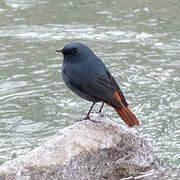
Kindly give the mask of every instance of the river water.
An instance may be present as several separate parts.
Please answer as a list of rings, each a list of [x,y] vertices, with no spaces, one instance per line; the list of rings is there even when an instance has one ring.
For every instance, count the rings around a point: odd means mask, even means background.
[[[157,156],[166,166],[173,167],[180,167],[180,18],[179,14],[180,4],[178,0],[158,0],[154,1],[144,0],[112,0],[114,1],[104,0],[97,1],[93,0],[69,0],[65,1],[59,0],[25,0],[0,0],[0,164],[27,152],[35,147],[45,139],[55,134],[57,130],[73,123],[84,116],[92,104],[71,93],[67,88],[61,78],[62,57],[54,51],[61,48],[66,44],[72,42],[82,42],[88,45],[107,66],[119,84],[126,97],[131,109],[139,119],[141,126],[135,128],[141,137],[145,138],[152,146]],[[120,123],[123,123],[112,108],[105,106],[103,113],[111,119]],[[97,104],[96,109],[100,108]]]

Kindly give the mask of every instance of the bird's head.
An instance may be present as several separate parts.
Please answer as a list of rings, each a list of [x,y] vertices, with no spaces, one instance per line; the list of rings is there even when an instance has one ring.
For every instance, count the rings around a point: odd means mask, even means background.
[[[95,56],[93,52],[88,48],[89,47],[81,43],[69,43],[71,44],[67,44],[64,48],[60,50],[56,50],[56,52],[61,53],[62,53],[64,57],[64,61],[75,62],[88,59],[88,57],[93,55],[94,56]]]

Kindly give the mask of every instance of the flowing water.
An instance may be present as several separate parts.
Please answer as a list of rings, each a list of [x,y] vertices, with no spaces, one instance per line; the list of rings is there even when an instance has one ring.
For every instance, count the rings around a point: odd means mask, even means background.
[[[156,154],[165,165],[171,167],[180,167],[180,18],[179,14],[180,4],[178,0],[158,0],[154,1],[144,0],[112,0],[114,1],[104,0],[99,1],[91,0],[69,0],[65,1],[59,0],[25,0],[0,0],[0,164],[19,155],[27,152],[32,149],[45,139],[55,134],[58,130],[73,123],[84,116],[92,104],[71,93],[67,88],[61,78],[62,57],[54,51],[61,48],[66,44],[72,42],[82,42],[88,45],[107,66],[119,84],[126,97],[131,109],[139,119],[141,126],[136,128],[140,136],[146,139],[153,147]],[[105,106],[103,113],[110,118],[120,123],[123,123],[112,108]],[[100,105],[95,106],[98,109]]]

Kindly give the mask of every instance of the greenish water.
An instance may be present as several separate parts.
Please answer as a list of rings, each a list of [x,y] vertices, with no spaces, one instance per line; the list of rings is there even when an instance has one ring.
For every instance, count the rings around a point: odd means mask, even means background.
[[[158,0],[154,1],[144,0],[119,0],[110,1],[106,0],[96,1],[70,0],[64,1],[56,0],[52,1],[48,0],[25,0],[1,0],[0,3],[0,164],[19,155],[27,152],[36,146],[46,138],[55,134],[57,130],[73,123],[84,116],[92,104],[81,99],[67,89],[61,78],[62,57],[55,53],[55,50],[61,48],[66,44],[70,42],[82,42],[88,45],[103,61],[108,67],[118,82],[126,97],[131,109],[137,116],[142,126],[136,128],[141,137],[145,138],[153,147],[156,154],[163,162],[166,166],[173,167],[180,167],[180,18],[179,14],[180,4],[178,0]],[[105,115],[117,122],[124,123],[111,108],[106,106],[103,111]]]

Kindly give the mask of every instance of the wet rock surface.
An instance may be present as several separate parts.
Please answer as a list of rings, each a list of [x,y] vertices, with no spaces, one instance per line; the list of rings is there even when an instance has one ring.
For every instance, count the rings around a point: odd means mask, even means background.
[[[136,135],[131,129],[112,122],[108,119],[100,117],[95,113],[91,118],[96,121],[94,122],[87,120],[75,123],[75,124],[60,130],[56,135],[52,137],[30,152],[15,159],[7,162],[0,166],[0,179],[54,179],[67,180],[96,179],[103,180],[107,179],[112,180],[119,179],[131,176],[137,176],[142,173],[151,170],[157,169],[159,164],[151,148],[146,141]]]

